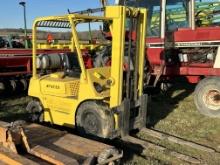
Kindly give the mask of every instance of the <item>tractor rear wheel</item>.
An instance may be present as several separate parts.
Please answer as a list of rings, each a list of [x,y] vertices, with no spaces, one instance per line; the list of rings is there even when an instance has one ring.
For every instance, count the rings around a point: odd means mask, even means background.
[[[95,136],[97,136],[103,138],[110,138],[114,128],[114,120],[113,116],[106,106],[100,104],[94,101],[88,101],[81,104],[77,111],[76,117],[76,121],[77,129],[81,134],[89,134]]]
[[[194,94],[194,101],[197,108],[200,113],[207,116],[212,117],[220,117],[220,77],[209,77],[211,78],[206,78],[202,80],[197,84]]]

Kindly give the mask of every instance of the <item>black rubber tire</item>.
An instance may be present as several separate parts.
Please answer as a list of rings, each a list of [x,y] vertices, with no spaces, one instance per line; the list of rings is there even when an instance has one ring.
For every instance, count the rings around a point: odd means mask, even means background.
[[[113,116],[106,106],[98,104],[96,101],[88,101],[81,104],[77,111],[76,117],[76,121],[77,129],[81,134],[88,134],[96,137],[107,138],[111,138],[112,132],[114,128],[114,120]]]
[[[39,102],[41,101],[34,100],[32,101],[30,101],[27,106],[26,109],[29,114],[29,118],[31,121],[32,122],[43,122],[43,107],[41,103]]]
[[[194,92],[194,102],[196,106],[198,111],[202,114],[206,116],[215,118],[220,117],[220,83],[220,77],[210,77],[202,80],[198,83]],[[216,105],[210,102],[210,98],[214,98],[215,100],[219,101]],[[217,91],[218,94],[217,94],[213,97],[210,96],[212,91]]]

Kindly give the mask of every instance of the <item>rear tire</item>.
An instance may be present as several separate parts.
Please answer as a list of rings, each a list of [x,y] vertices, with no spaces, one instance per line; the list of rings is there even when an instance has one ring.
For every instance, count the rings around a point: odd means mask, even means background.
[[[39,102],[41,101],[34,100],[32,101],[30,101],[27,106],[26,109],[29,114],[29,118],[31,121],[32,122],[43,122],[43,107],[41,103]]]
[[[213,117],[220,117],[220,77],[209,77],[211,78],[206,78],[202,80],[197,84],[194,94],[194,101],[198,111],[202,114],[206,116]]]
[[[111,138],[112,133],[114,128],[114,120],[113,116],[106,106],[98,104],[97,102],[93,101],[88,101],[81,104],[77,111],[76,120],[77,130],[82,134],[91,134],[89,135],[97,136],[103,138]]]

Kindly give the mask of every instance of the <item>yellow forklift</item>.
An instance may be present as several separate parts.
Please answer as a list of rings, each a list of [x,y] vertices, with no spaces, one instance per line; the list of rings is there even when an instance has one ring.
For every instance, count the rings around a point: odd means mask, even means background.
[[[106,6],[104,9],[104,16],[99,16],[84,14],[71,13],[63,16],[44,17],[36,19],[33,25],[33,75],[30,81],[28,94],[34,99],[28,104],[27,109],[34,121],[43,121],[62,126],[75,127],[82,133],[89,134],[104,138],[108,138],[123,137],[129,134],[130,130],[143,128],[146,124],[147,100],[147,95],[143,94],[143,78],[145,55],[146,13],[146,9],[140,8],[134,8],[123,6]],[[96,23],[107,25],[111,32],[112,36],[110,43],[111,51],[111,66],[101,66],[90,68],[86,68],[78,35],[77,26],[83,23]],[[37,45],[37,31],[39,27],[54,28],[69,28],[71,32],[71,52],[63,54],[45,54],[40,57],[36,55]],[[102,51],[96,49],[92,51]],[[103,49],[104,45],[99,48]]]

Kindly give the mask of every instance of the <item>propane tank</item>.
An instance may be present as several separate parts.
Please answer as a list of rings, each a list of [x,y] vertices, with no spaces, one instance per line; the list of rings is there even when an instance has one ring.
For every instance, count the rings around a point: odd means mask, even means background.
[[[61,67],[63,62],[62,61],[62,55],[60,54],[42,54],[44,55],[39,55],[37,58],[37,60],[36,64],[38,69],[56,69]]]

